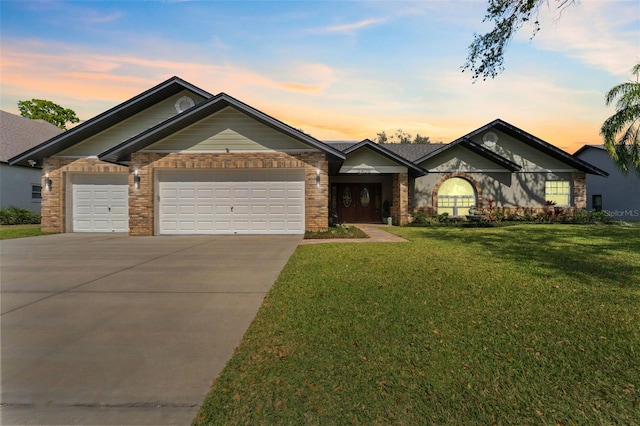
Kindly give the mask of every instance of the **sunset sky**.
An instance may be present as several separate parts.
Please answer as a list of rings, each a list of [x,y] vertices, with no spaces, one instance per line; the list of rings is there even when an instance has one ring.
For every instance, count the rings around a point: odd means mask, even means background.
[[[249,1],[0,1],[1,27],[1,110],[18,113],[16,101],[34,98],[47,99],[74,110],[82,121],[92,117],[175,75],[211,93],[226,93],[321,140],[351,140],[374,139],[381,130],[391,133],[400,128],[409,133],[430,136],[433,141],[449,142],[497,118],[502,119],[572,153],[585,143],[601,143],[599,127],[615,108],[604,106],[604,94],[614,85],[630,80],[632,66],[640,60],[640,1],[583,0],[559,12],[553,0],[540,11],[541,32],[531,41],[531,28],[524,27],[510,45],[505,58],[506,71],[494,80],[472,83],[469,73],[459,72],[475,32],[482,33],[491,26],[483,21],[487,1]]]

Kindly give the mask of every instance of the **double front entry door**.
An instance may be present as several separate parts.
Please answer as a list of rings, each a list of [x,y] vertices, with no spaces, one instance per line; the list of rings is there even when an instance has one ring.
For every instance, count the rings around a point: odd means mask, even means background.
[[[376,222],[380,222],[382,218],[381,184],[371,183],[340,183],[333,186],[333,191],[331,203],[337,212],[338,216],[338,221],[342,223],[349,222],[353,223]]]

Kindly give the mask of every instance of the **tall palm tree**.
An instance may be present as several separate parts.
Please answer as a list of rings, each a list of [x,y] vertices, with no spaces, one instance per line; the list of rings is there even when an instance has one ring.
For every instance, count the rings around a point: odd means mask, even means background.
[[[628,173],[630,168],[634,168],[636,173],[640,176],[640,62],[633,67],[632,72],[635,77],[635,81],[626,82],[613,87],[607,94],[605,99],[607,107],[615,101],[616,113],[610,117],[603,123],[600,132],[604,139],[606,150],[622,172]]]

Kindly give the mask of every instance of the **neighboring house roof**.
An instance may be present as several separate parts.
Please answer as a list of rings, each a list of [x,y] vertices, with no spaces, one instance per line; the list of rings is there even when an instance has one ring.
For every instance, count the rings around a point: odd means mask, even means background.
[[[388,144],[378,144],[368,139],[366,139],[361,142],[350,146],[343,150],[344,154],[349,154],[358,150],[366,147],[394,161],[407,167],[409,171],[412,175],[421,176],[427,174],[428,172],[414,163],[388,149]]]
[[[511,161],[480,145],[465,137],[461,138],[448,144],[444,145],[415,161],[416,163],[420,163],[426,160],[442,153],[458,145],[463,146],[473,152],[495,163],[504,168],[513,172],[522,170],[521,166]]]
[[[492,128],[500,131],[527,144],[552,157],[567,164],[576,169],[588,173],[603,176],[608,176],[608,173],[558,148],[539,138],[500,119],[497,119],[467,134],[462,138],[471,138]]]
[[[79,125],[56,137],[50,139],[10,159],[10,164],[17,164],[26,165],[28,159],[32,159],[41,164],[43,158],[51,156],[84,140],[138,113],[162,100],[185,90],[189,90],[207,99],[213,95],[177,77],[173,77],[134,97]]]
[[[34,120],[0,110],[0,162],[8,162],[10,158],[19,154],[63,132],[63,130],[50,123],[43,120]]]
[[[586,150],[590,148],[606,151],[604,145],[602,144],[596,145],[598,144],[588,144],[583,146],[574,153],[573,156],[577,156]]]
[[[132,153],[144,148],[155,142],[180,130],[222,109],[230,106],[254,119],[299,141],[319,149],[341,160],[346,158],[342,152],[335,148],[316,139],[309,135],[286,124],[234,98],[223,92],[200,104],[161,123],[98,155],[101,160],[115,163],[119,163],[129,160]]]

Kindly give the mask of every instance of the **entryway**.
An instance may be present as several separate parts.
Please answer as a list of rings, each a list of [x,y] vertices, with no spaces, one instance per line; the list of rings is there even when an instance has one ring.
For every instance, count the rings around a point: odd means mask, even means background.
[[[331,204],[335,209],[337,213],[339,222],[360,223],[365,223],[380,222],[382,218],[381,183],[339,183],[332,186],[332,195]]]

